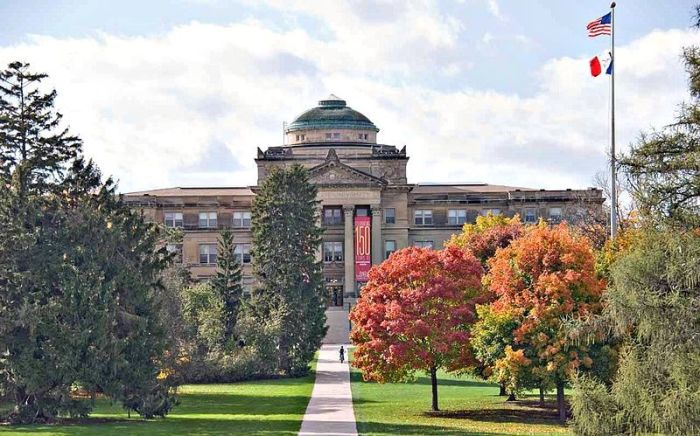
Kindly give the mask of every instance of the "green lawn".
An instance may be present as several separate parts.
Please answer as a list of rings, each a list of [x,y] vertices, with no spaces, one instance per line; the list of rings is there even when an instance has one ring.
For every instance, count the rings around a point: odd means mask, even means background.
[[[294,379],[265,380],[227,384],[182,386],[179,391],[181,403],[166,418],[146,421],[136,418],[129,419],[119,406],[101,400],[91,416],[93,420],[108,418],[119,421],[65,425],[0,426],[0,434],[33,435],[96,435],[105,436],[114,434],[143,435],[213,435],[228,434],[295,435],[299,431],[302,419],[312,391],[315,375],[313,371],[308,377]]]
[[[466,377],[461,378],[440,373],[438,382],[439,404],[442,411],[439,416],[429,415],[431,396],[430,378],[421,376],[414,383],[382,384],[362,381],[361,373],[353,368],[351,375],[353,399],[358,431],[361,435],[409,435],[413,434],[428,435],[436,434],[459,435],[521,435],[570,434],[569,429],[557,423],[555,410],[551,408],[543,410],[536,406],[537,397],[532,395],[517,403],[506,403],[504,397],[499,397],[497,385]],[[547,397],[547,401],[553,407],[554,397]]]

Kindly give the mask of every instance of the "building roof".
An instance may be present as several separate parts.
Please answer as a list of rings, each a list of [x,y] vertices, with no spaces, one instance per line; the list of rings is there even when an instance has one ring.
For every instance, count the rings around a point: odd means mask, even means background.
[[[469,183],[467,184],[416,184],[412,191],[415,194],[438,194],[461,193],[494,193],[501,192],[524,191],[535,191],[538,189],[500,185],[494,185],[483,183]]]
[[[317,107],[310,109],[301,114],[291,123],[286,128],[286,133],[304,130],[350,129],[367,130],[378,132],[379,130],[365,115],[347,106],[345,101],[332,94],[326,100],[320,100]]]
[[[150,190],[125,193],[124,195],[128,197],[150,196],[161,197],[207,196],[253,196],[255,195],[249,187],[174,187],[170,188],[166,188]]]

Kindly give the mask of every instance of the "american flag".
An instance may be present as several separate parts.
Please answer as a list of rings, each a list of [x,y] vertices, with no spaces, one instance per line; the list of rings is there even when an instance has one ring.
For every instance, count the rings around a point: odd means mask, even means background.
[[[611,12],[605,15],[592,21],[587,25],[588,33],[588,37],[595,37],[601,35],[611,35]]]

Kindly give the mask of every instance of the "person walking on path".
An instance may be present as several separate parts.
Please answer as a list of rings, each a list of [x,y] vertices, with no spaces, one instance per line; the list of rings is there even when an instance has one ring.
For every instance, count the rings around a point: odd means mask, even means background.
[[[316,370],[316,378],[311,397],[304,416],[299,433],[300,436],[357,436],[357,427],[353,407],[349,365],[339,362],[339,344],[323,344],[319,352]],[[343,346],[343,360],[345,357],[345,350]]]
[[[341,345],[339,352],[339,355],[340,363],[344,363],[345,353],[344,347]]]

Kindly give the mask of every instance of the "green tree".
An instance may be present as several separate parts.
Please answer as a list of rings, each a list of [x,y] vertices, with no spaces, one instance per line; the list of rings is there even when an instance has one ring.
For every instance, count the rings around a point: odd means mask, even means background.
[[[273,168],[260,187],[252,206],[253,266],[260,285],[251,303],[252,309],[263,322],[268,322],[273,314],[280,317],[279,360],[279,369],[288,375],[300,375],[308,372],[308,365],[325,334],[325,302],[321,265],[316,256],[322,231],[318,225],[318,203],[316,199],[317,189],[310,183],[307,170],[297,164],[287,169]]]
[[[6,182],[14,178],[21,198],[30,193],[41,194],[60,186],[66,163],[77,157],[82,145],[78,137],[69,134],[68,129],[61,127],[62,115],[54,110],[54,102],[57,94],[55,90],[44,95],[39,88],[40,82],[48,75],[29,72],[29,64],[18,62],[12,62],[5,71],[0,71],[0,173]]]
[[[690,232],[647,230],[627,253],[612,266],[613,285],[607,290],[607,305],[604,316],[615,335],[624,341],[618,370],[611,386],[607,386],[597,377],[581,377],[577,382],[573,405],[577,433],[589,435],[654,433],[665,434],[700,434],[700,356],[697,339],[700,335],[698,316],[700,309],[700,235]]]
[[[221,231],[218,247],[217,266],[217,271],[215,275],[211,280],[211,285],[214,291],[218,293],[223,304],[224,320],[224,341],[229,341],[232,339],[241,304],[242,292],[242,287],[241,283],[242,275],[240,262],[234,257],[234,236],[232,232],[228,230]]]
[[[191,331],[190,336],[196,339],[197,344],[206,352],[221,347],[224,341],[226,328],[225,323],[225,303],[220,293],[215,290],[210,283],[202,282],[193,285],[184,289],[182,295],[182,313]]]
[[[60,116],[52,110],[55,93],[41,94],[38,84],[46,75],[29,73],[27,64],[14,63],[1,73],[0,104],[0,174],[5,189],[0,190],[0,362],[0,389],[16,403],[9,419],[19,422],[47,421],[61,415],[86,415],[91,405],[70,398],[71,387],[78,384],[92,394],[100,392],[147,417],[166,414],[173,403],[166,384],[157,379],[168,346],[164,327],[158,317],[159,307],[158,276],[170,259],[165,249],[157,250],[159,231],[121,201],[111,180],[103,183],[96,167],[80,157],[80,141],[59,128]]]

